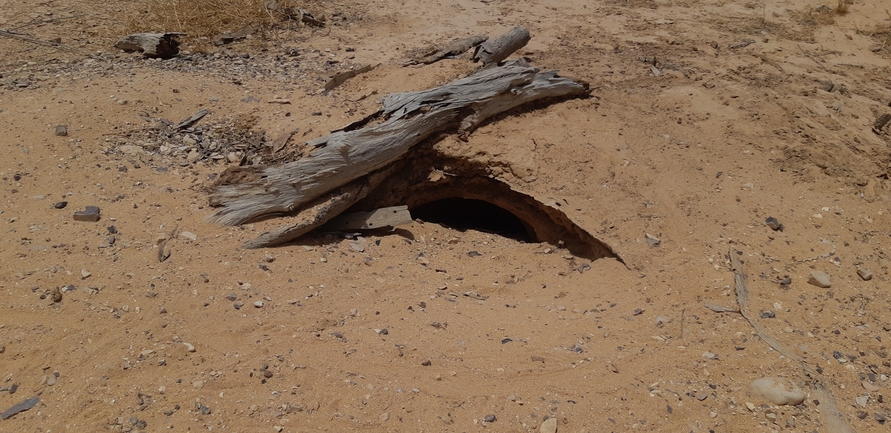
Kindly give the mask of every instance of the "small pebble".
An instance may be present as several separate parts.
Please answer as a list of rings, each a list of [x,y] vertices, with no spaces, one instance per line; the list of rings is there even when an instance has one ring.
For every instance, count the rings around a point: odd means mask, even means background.
[[[770,228],[775,231],[781,231],[785,228],[784,227],[781,223],[779,223],[777,219],[773,217],[769,217],[765,220],[765,224]]]
[[[858,268],[857,273],[860,277],[862,280],[867,281],[871,280],[873,277],[873,275],[872,271],[863,269],[859,269]]]
[[[553,417],[551,417],[541,423],[539,430],[539,433],[556,433],[558,428],[557,419]]]
[[[67,136],[68,134],[68,130],[66,125],[59,125],[55,127],[55,135],[58,136]]]
[[[265,304],[261,301],[255,301],[253,305],[257,308],[262,308],[264,305]]]
[[[196,350],[196,348],[191,344],[186,342],[182,343],[185,345],[189,353],[190,352],[195,352]]]
[[[235,293],[230,293],[226,295],[225,294],[225,298],[230,301],[234,301],[237,300],[237,294]]]
[[[768,311],[763,311],[760,313],[760,317],[763,318],[775,318],[776,316],[776,314],[772,311]]]
[[[496,416],[492,414],[488,415],[487,415],[483,418],[483,422],[489,423],[494,422],[497,420]]]
[[[824,272],[820,271],[812,271],[808,279],[808,283],[815,286],[822,288],[827,288],[831,287],[831,283],[830,276]]]
[[[53,204],[53,207],[56,209],[62,209],[66,207],[68,203],[67,201],[61,201]]]
[[[875,392],[879,391],[880,388],[878,386],[874,385],[867,380],[865,380],[861,382],[861,383],[864,389],[868,392]]]
[[[242,302],[234,302],[233,305],[233,307],[237,310],[243,307],[244,305],[244,303]]]
[[[197,380],[192,382],[193,387],[197,389],[203,388],[204,384],[204,381],[200,380]]]
[[[645,236],[646,237],[646,241],[649,247],[653,247],[657,246],[661,244],[661,240],[658,238],[649,234],[650,233],[646,233]]]
[[[84,269],[83,268],[81,272],[82,276],[82,279],[85,279],[91,276],[91,273],[88,271]]]
[[[379,418],[380,421],[383,422],[387,421],[389,418],[389,414],[385,412],[380,415]]]
[[[881,424],[884,424],[886,421],[886,416],[882,414],[878,413],[875,413],[874,415],[874,419]]]
[[[78,211],[73,214],[73,219],[77,221],[92,222],[97,222],[100,218],[100,208],[95,206],[86,206],[85,211]]]
[[[803,402],[807,395],[790,380],[781,378],[762,378],[752,382],[750,386],[754,394],[776,405],[797,405]]]

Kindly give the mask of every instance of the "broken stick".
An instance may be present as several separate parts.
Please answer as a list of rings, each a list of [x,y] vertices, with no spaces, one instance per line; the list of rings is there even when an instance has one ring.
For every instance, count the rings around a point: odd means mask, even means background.
[[[457,39],[446,46],[438,50],[434,53],[420,58],[408,61],[405,65],[418,64],[431,64],[444,58],[458,56],[488,40],[488,36],[472,36],[472,37]]]

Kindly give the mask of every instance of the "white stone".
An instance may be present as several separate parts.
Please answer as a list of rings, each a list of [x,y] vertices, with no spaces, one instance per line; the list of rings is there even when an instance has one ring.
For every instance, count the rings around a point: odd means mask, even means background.
[[[539,430],[540,433],[556,433],[558,428],[557,418],[551,417],[541,423]]]
[[[797,405],[801,403],[805,400],[806,396],[804,392],[788,379],[778,378],[762,378],[752,382],[750,386],[754,394],[776,405]]]
[[[815,286],[822,288],[827,288],[831,287],[831,281],[829,275],[821,271],[812,271],[808,279],[808,283]]]

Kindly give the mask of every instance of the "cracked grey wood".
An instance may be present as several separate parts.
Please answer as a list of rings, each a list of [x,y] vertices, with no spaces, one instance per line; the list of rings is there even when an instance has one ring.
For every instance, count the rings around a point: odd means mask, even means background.
[[[554,72],[542,72],[521,62],[485,69],[472,75],[433,89],[423,91],[392,94],[387,97],[379,114],[385,120],[381,123],[352,130],[341,130],[307,143],[315,149],[306,157],[281,166],[253,168],[239,181],[231,183],[221,182],[211,188],[210,204],[218,208],[208,219],[222,224],[235,225],[266,216],[292,213],[316,198],[398,160],[413,146],[438,131],[457,126],[464,137],[490,117],[531,101],[544,98],[588,94],[587,86],[559,76]]]

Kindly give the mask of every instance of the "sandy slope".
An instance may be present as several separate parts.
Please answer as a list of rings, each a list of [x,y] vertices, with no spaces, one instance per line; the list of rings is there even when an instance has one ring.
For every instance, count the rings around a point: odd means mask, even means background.
[[[824,431],[826,406],[810,397],[799,407],[773,406],[748,391],[751,380],[772,376],[787,377],[806,389],[815,377],[830,388],[845,419],[855,431],[884,431],[880,416],[890,417],[888,338],[891,327],[887,270],[889,130],[871,131],[875,117],[891,111],[891,54],[876,31],[891,25],[882,1],[856,5],[829,24],[807,16],[820,2],[630,1],[473,1],[339,2],[325,12],[347,18],[329,30],[295,29],[262,53],[243,43],[220,49],[217,58],[172,66],[111,49],[121,14],[141,2],[50,1],[34,5],[0,0],[0,29],[12,29],[36,19],[80,16],[21,28],[42,41],[61,36],[69,51],[0,37],[0,179],[0,243],[0,388],[18,384],[17,393],[0,392],[0,411],[38,394],[38,406],[0,423],[0,431],[204,430],[255,431],[537,431],[544,419],[556,416],[560,431]],[[439,86],[473,69],[465,59],[403,69],[405,53],[427,44],[479,33],[495,35],[514,25],[529,26],[534,39],[521,53],[536,65],[591,83],[593,96],[503,115],[473,133],[466,143],[447,136],[432,145],[441,152],[489,164],[492,176],[542,200],[563,201],[566,215],[620,253],[627,266],[613,260],[586,261],[556,247],[417,221],[398,233],[367,236],[362,253],[337,237],[319,237],[281,248],[242,250],[237,247],[277,221],[230,228],[211,224],[204,189],[226,165],[159,154],[142,135],[145,116],[180,121],[204,106],[212,111],[207,123],[254,115],[254,129],[272,137],[299,127],[299,141],[320,136],[374,110],[380,94]],[[748,276],[751,312],[768,333],[819,373],[810,379],[799,364],[770,349],[738,313],[714,313],[703,304],[734,305],[735,299],[727,253],[740,250]],[[326,96],[318,92],[329,74],[345,64],[383,64]],[[74,222],[72,213],[89,205],[101,206],[102,221]],[[833,287],[823,290],[806,282],[812,269],[829,273]],[[158,262],[158,243],[171,235],[169,260]],[[763,223],[771,215],[786,229],[774,232]],[[51,290],[74,284],[55,304]],[[126,144],[143,146],[149,151],[121,153]],[[857,267],[874,272],[870,282],[857,276]],[[54,136],[55,125],[68,125],[68,136]],[[646,233],[661,238],[661,245],[648,247]],[[291,105],[268,104],[275,96],[290,99]],[[473,290],[485,301],[462,295]]]

